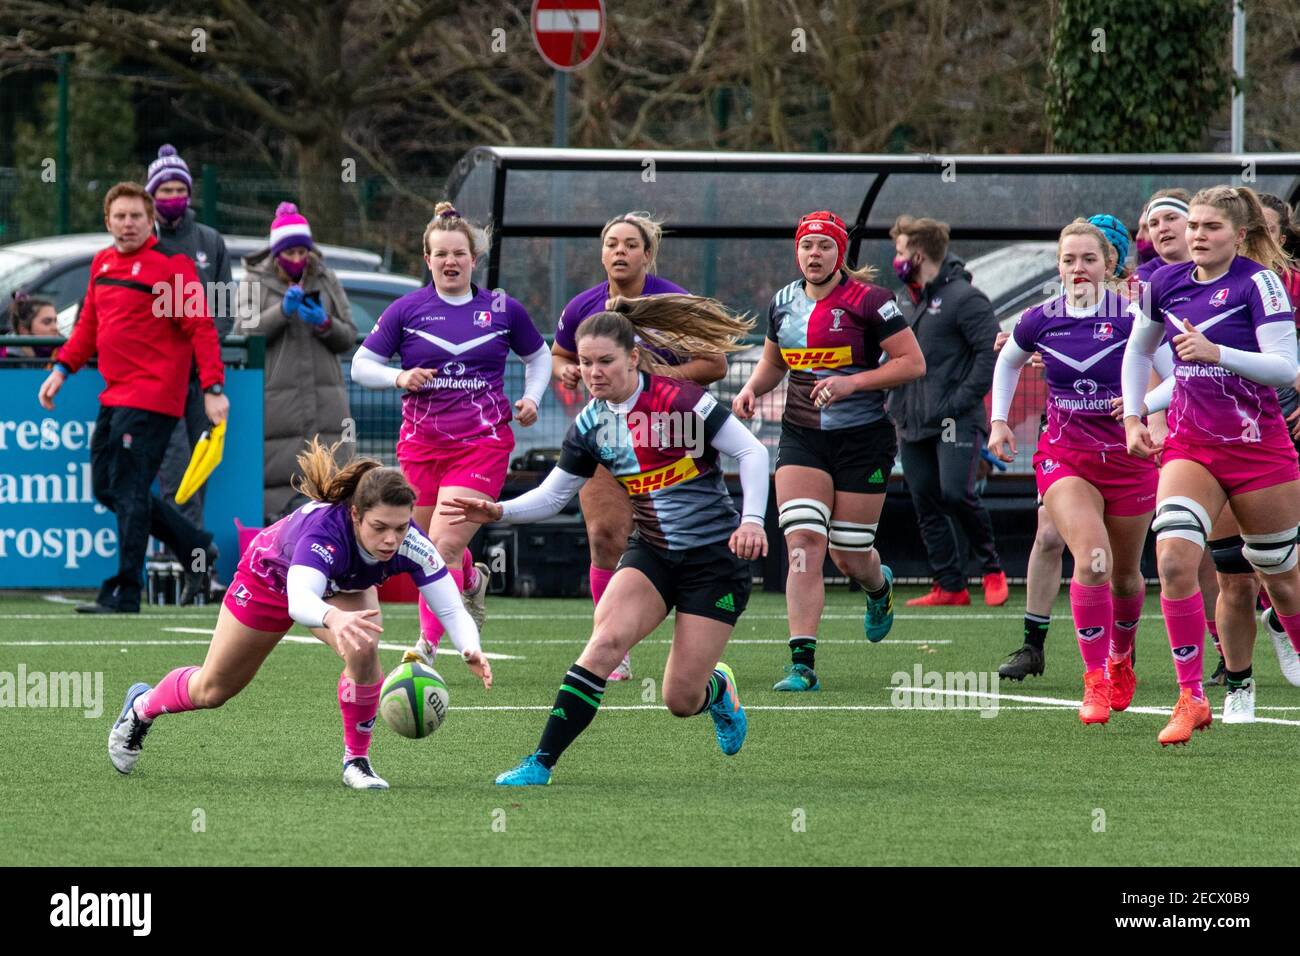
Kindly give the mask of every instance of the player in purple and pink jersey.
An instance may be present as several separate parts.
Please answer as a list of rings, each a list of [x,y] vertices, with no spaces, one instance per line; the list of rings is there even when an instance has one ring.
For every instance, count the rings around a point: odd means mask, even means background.
[[[159,715],[220,707],[249,684],[267,656],[296,621],[307,628],[346,662],[337,687],[344,732],[343,783],[355,789],[385,789],[389,785],[373,771],[368,753],[383,679],[378,653],[382,619],[376,588],[391,576],[408,573],[446,628],[470,669],[490,689],[491,668],[481,650],[476,626],[465,610],[459,592],[433,545],[411,521],[416,493],[399,472],[370,459],[355,459],[339,470],[333,452],[314,440],[297,462],[304,480],[299,489],[313,500],[262,531],[250,542],[227,592],[204,664],[173,669],[154,687],[140,682],[130,686],[122,712],[109,735],[109,757],[119,773],[130,773],[139,758],[143,739]]]
[[[684,341],[709,341],[730,352],[753,324],[736,318],[712,300],[680,295],[616,299],[609,310],[585,319],[577,331],[581,373],[592,399],[569,428],[560,461],[539,488],[501,504],[460,498],[442,512],[464,522],[538,521],[558,512],[603,463],[632,499],[636,530],[602,601],[596,607],[593,630],[584,651],[566,673],[536,750],[516,767],[496,777],[497,785],[547,785],[555,762],[595,718],[612,671],[629,650],[675,611],[672,643],[662,681],[664,706],[681,718],[709,712],[722,753],[733,756],[743,745],[748,721],[739,700],[735,674],[720,658],[751,591],[751,562],[767,553],[764,521],[769,480],[767,450],[727,409],[695,383],[653,374],[641,340],[661,348],[674,333]],[[720,453],[736,458],[743,494],[742,515],[738,515],[719,468]]]
[[[801,277],[778,291],[771,302],[765,352],[731,406],[739,419],[752,419],[757,399],[790,377],[774,476],[781,523],[791,561],[786,588],[791,663],[773,690],[795,692],[817,691],[821,683],[814,669],[817,634],[826,598],[822,567],[828,552],[835,566],[866,590],[865,635],[872,643],[884,639],[893,623],[892,573],[873,546],[897,449],[896,429],[884,412],[886,390],[921,377],[926,371],[920,348],[891,292],[870,282],[872,269],[850,271],[843,266],[849,237],[842,219],[827,210],[804,215],[796,227],[795,250]]]
[[[1190,195],[1186,190],[1179,188],[1159,190],[1151,197],[1143,214],[1155,256],[1140,264],[1137,270],[1137,278],[1143,282],[1149,282],[1155,271],[1169,264],[1190,261],[1186,227]]]
[[[520,425],[533,426],[550,378],[551,358],[545,342],[522,305],[500,290],[480,289],[470,281],[474,264],[490,245],[487,233],[462,218],[448,202],[440,202],[424,234],[425,261],[433,277],[432,285],[397,299],[385,311],[352,360],[352,378],[368,388],[403,390],[403,418],[396,449],[399,466],[418,493],[414,515],[415,524],[429,535],[463,593],[476,624],[482,628],[488,577],[486,565],[475,565],[467,547],[473,528],[451,525],[436,514],[438,504],[458,496],[499,497],[514,445],[511,405],[503,390],[506,361],[512,351],[526,363],[524,396],[513,405]],[[421,634],[409,656],[430,664],[444,628],[423,601],[419,605]],[[387,366],[395,353],[400,358],[401,370]]]
[[[687,294],[687,290],[653,273],[662,242],[662,227],[648,213],[630,212],[607,221],[601,232],[601,261],[607,279],[575,296],[565,307],[559,319],[552,349],[554,376],[568,389],[576,390],[581,383],[575,334],[579,325],[586,318],[606,310],[608,302],[615,296],[630,298],[667,294]],[[628,496],[602,464],[580,490],[579,498],[587,533],[590,555],[589,581],[593,602],[597,606],[624,552],[633,529],[633,516]],[[696,353],[683,357],[669,350],[650,348],[658,374],[707,386],[726,376],[726,357],[720,352]],[[610,676],[610,680],[626,680],[632,677],[630,659],[624,659]]]
[[[1155,522],[1162,607],[1181,691],[1170,721],[1158,737],[1161,745],[1186,743],[1195,730],[1208,728],[1213,718],[1202,688],[1205,615],[1196,572],[1215,516],[1227,503],[1241,531],[1243,557],[1260,573],[1280,622],[1294,646],[1300,646],[1300,571],[1297,567],[1296,528],[1300,520],[1300,468],[1274,389],[1293,382],[1297,373],[1296,330],[1292,308],[1276,270],[1286,268],[1286,257],[1267,231],[1259,201],[1249,188],[1218,187],[1200,191],[1190,204],[1186,234],[1193,261],[1165,266],[1152,275],[1150,296],[1154,320],[1136,324],[1125,353],[1123,376],[1125,426],[1130,453],[1146,458],[1158,451],[1140,417],[1153,354],[1166,335],[1175,349],[1175,381],[1168,416],[1169,432],[1164,444]]]
[[[1083,702],[1078,715],[1084,724],[1108,722],[1111,710],[1124,711],[1131,702],[1136,683],[1130,659],[1144,598],[1144,582],[1139,563],[1154,506],[1158,472],[1153,462],[1127,454],[1125,428],[1112,417],[1112,400],[1121,394],[1121,367],[1125,343],[1140,310],[1104,285],[1117,266],[1115,248],[1097,226],[1081,218],[1062,229],[1058,246],[1058,266],[1065,293],[1024,313],[1000,353],[993,380],[992,427],[987,447],[1004,461],[1015,461],[1015,440],[1007,419],[1021,369],[1035,352],[1042,354],[1048,388],[1047,425],[1032,461],[1044,507],[1075,558],[1069,598],[1085,669]]]

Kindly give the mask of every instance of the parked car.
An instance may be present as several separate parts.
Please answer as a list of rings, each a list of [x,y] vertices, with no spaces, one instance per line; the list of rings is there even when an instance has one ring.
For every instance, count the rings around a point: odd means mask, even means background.
[[[50,298],[61,313],[84,296],[89,276],[89,266],[95,254],[110,244],[108,234],[100,232],[37,239],[0,246],[0,302],[8,302],[14,291],[21,289],[31,294]],[[324,244],[317,244],[331,268],[386,275],[382,258],[378,254],[362,249]],[[239,263],[242,257],[267,246],[265,236],[224,235],[233,266]]]

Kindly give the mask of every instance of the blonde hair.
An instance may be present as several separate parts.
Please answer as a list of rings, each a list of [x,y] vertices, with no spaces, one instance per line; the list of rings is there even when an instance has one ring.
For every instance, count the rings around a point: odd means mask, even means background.
[[[427,225],[423,235],[422,248],[426,256],[430,254],[430,237],[436,231],[459,232],[468,240],[472,257],[477,260],[487,251],[491,244],[491,226],[479,227],[461,216],[450,201],[440,201],[435,207],[434,216]]]
[[[1262,206],[1256,193],[1248,187],[1215,186],[1199,191],[1192,199],[1188,206],[1208,205],[1223,213],[1235,229],[1245,228],[1246,232],[1240,254],[1273,271],[1281,277],[1292,264],[1287,254],[1269,233]]]
[[[641,235],[647,254],[646,272],[654,273],[663,235],[662,220],[655,220],[648,211],[632,211],[610,219],[602,228],[600,235],[602,246],[609,230],[616,225],[625,223],[634,226]]]
[[[1058,237],[1057,258],[1059,262],[1062,243],[1067,236],[1078,235],[1089,236],[1097,242],[1104,262],[1105,270],[1105,278],[1102,284],[1108,289],[1122,295],[1127,295],[1128,285],[1128,273],[1116,274],[1116,268],[1118,264],[1118,251],[1099,227],[1083,218],[1077,218],[1062,229]]]
[[[295,476],[291,483],[294,489],[314,500],[329,503],[350,502],[362,516],[378,504],[413,508],[417,494],[398,469],[385,467],[379,461],[368,458],[353,458],[340,468],[335,455],[344,442],[324,446],[315,435],[304,452],[296,457],[302,477]]]
[[[663,294],[630,298],[616,296],[607,311],[595,314],[582,321],[575,333],[575,340],[595,336],[608,337],[629,352],[641,342],[652,347],[669,351],[684,359],[701,354],[724,354],[739,351],[747,347],[741,340],[754,328],[754,321],[749,317],[733,313],[715,299],[685,294]],[[639,366],[649,371],[656,362],[653,352],[641,347]]]

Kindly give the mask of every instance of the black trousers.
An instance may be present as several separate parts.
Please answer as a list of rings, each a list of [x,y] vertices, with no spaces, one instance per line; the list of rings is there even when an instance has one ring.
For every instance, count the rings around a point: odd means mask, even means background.
[[[966,587],[965,561],[952,522],[958,522],[987,575],[1001,569],[989,514],[974,490],[983,446],[988,436],[976,423],[957,424],[951,441],[943,441],[943,435],[928,439],[900,442],[900,457],[934,579],[946,591],[959,591]]]
[[[188,521],[175,507],[150,491],[178,418],[142,409],[101,406],[91,443],[92,485],[95,498],[117,517],[119,560],[118,573],[104,581],[97,601],[129,611],[139,609],[143,580],[142,569],[150,534],[164,542],[188,569],[194,551],[206,549],[213,537]]]

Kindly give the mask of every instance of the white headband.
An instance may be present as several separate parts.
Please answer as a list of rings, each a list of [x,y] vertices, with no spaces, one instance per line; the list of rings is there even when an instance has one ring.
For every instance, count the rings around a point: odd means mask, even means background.
[[[1148,219],[1153,215],[1162,210],[1172,210],[1187,219],[1189,212],[1188,205],[1175,197],[1161,197],[1150,204],[1145,214]]]

